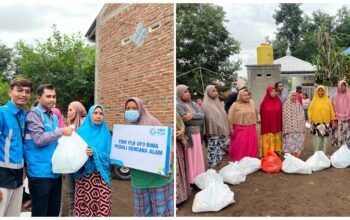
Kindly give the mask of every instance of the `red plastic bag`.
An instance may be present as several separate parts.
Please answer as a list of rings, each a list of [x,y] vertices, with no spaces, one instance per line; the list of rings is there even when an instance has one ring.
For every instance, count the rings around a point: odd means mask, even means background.
[[[275,152],[271,151],[267,152],[265,157],[261,159],[261,168],[264,172],[271,173],[276,173],[280,172],[280,171],[282,167],[282,161]]]

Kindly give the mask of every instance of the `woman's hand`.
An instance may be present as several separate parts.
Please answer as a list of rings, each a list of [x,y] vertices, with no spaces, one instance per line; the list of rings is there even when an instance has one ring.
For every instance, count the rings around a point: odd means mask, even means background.
[[[187,112],[186,112],[183,117],[183,121],[188,121],[192,119],[192,114]]]
[[[184,137],[185,130],[183,127],[181,130],[176,132],[176,140],[181,141]]]
[[[177,131],[176,134],[176,140],[178,141],[182,140],[183,136],[181,132],[182,131]]]
[[[181,142],[183,145],[185,153],[188,147],[188,140],[187,142],[186,138],[183,138]]]
[[[168,176],[162,175],[162,178],[167,179],[169,179],[170,178],[172,173],[173,173],[173,169],[171,164],[168,172]]]
[[[86,151],[87,156],[92,156],[94,152],[89,146],[85,151]]]
[[[336,124],[334,119],[331,123],[331,127],[334,128],[336,128]]]

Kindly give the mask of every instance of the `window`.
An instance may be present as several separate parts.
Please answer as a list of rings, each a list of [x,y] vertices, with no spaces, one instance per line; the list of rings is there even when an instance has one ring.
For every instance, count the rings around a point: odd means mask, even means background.
[[[151,32],[155,31],[161,27],[161,22],[158,22],[154,24],[149,27],[149,32]]]
[[[127,44],[131,42],[131,37],[129,36],[130,37],[123,38],[121,42],[122,46],[123,45]]]

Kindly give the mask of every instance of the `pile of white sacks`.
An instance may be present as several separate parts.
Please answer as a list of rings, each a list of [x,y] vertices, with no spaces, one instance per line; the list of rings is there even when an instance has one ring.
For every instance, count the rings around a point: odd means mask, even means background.
[[[238,185],[246,180],[246,176],[257,171],[261,168],[261,162],[258,158],[244,157],[238,162],[231,162],[220,170],[219,173],[212,169],[207,170],[206,172],[199,175],[195,178],[195,184],[202,190],[196,194],[192,207],[192,211],[196,213],[201,212],[219,211],[225,207],[235,202],[234,198],[234,194],[226,184]],[[342,145],[329,159],[323,151],[317,151],[309,158],[305,162],[287,153],[284,157],[285,158],[282,164],[282,171],[286,173],[295,174],[310,174],[315,171],[319,171],[330,167],[331,165],[336,168],[345,168],[350,166],[350,150],[346,145]]]
[[[195,178],[195,183],[202,191],[198,192],[195,197],[192,208],[192,212],[200,212],[219,211],[230,204],[234,203],[234,193],[230,189],[224,182],[230,184],[236,185],[246,180],[246,176],[260,169],[261,163],[259,159],[250,157],[246,157],[237,162],[231,162],[220,170],[219,173],[212,169],[207,170],[206,172],[199,175]]]

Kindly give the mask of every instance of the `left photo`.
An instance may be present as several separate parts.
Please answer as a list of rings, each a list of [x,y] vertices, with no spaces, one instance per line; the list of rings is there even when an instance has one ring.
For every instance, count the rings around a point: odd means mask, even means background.
[[[0,206],[0,217],[36,217],[40,216],[61,217],[117,217],[122,216],[149,217],[156,216],[169,217],[174,216],[174,152],[173,148],[174,110],[174,4],[142,4],[104,3],[44,4],[4,3],[0,9],[0,16],[10,22],[0,23]]]

